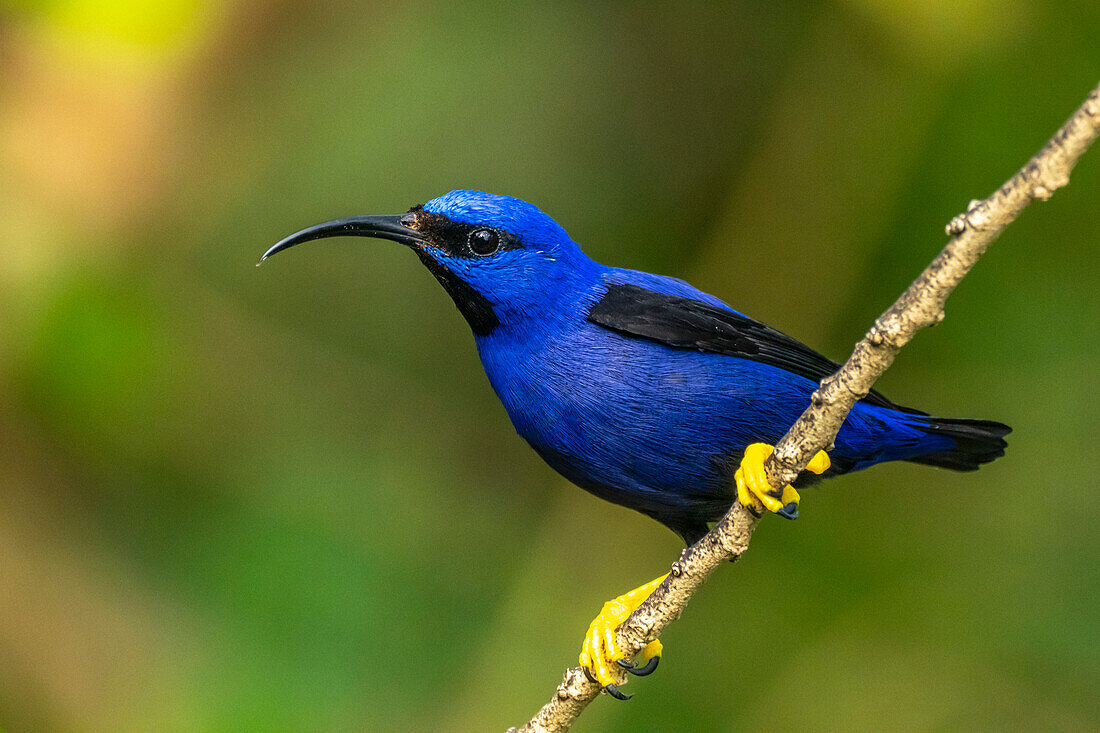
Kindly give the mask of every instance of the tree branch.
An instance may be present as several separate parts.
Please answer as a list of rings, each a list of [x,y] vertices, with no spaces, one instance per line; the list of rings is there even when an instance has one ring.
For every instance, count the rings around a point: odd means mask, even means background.
[[[871,388],[917,331],[943,320],[945,300],[988,247],[1033,199],[1045,200],[1068,182],[1070,171],[1090,144],[1100,135],[1100,85],[1041,150],[1007,182],[985,200],[975,200],[946,226],[951,239],[943,250],[887,311],[878,318],[845,364],[814,391],[810,405],[781,440],[766,465],[769,480],[776,489],[792,481],[819,450],[830,448],[849,411]],[[644,601],[618,629],[618,641],[628,657],[638,652],[680,614],[698,587],[725,560],[737,560],[747,549],[757,520],[737,501],[708,534],[685,551],[672,566],[668,578]],[[601,687],[587,678],[580,666],[568,669],[553,698],[525,726],[509,729],[509,733],[548,733],[568,730],[587,705],[598,696]]]

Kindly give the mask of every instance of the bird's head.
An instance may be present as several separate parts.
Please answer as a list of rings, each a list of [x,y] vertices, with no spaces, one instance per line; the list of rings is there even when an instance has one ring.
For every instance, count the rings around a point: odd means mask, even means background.
[[[392,240],[411,247],[446,290],[478,336],[491,334],[504,322],[519,327],[528,316],[543,314],[594,265],[556,222],[533,205],[516,198],[457,189],[399,215],[357,216],[328,222],[302,230],[278,242],[262,256],[261,262],[278,252],[304,242],[333,236],[358,236]]]

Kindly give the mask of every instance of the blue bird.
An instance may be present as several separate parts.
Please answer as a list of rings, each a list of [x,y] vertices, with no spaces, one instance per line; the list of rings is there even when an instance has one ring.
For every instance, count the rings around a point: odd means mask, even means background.
[[[793,485],[775,492],[765,479],[762,465],[774,445],[806,407],[818,383],[839,366],[798,341],[736,311],[717,298],[674,278],[603,265],[591,260],[554,220],[522,199],[458,189],[399,215],[351,217],[318,225],[289,236],[268,250],[261,259],[302,242],[333,236],[365,236],[395,241],[411,248],[448,293],[472,329],[484,370],[519,434],[553,468],[570,481],[604,499],[637,510],[663,523],[691,545],[737,500],[758,515],[766,509],[790,519],[797,518],[800,486],[896,459],[968,472],[1003,455],[1010,427],[993,421],[939,418],[895,404],[874,390],[854,406],[828,455],[820,452]],[[623,699],[612,663],[636,674],[649,674],[660,658],[660,641],[643,650],[644,666],[623,658],[611,633],[664,577],[610,601],[588,630],[580,662],[614,696]]]

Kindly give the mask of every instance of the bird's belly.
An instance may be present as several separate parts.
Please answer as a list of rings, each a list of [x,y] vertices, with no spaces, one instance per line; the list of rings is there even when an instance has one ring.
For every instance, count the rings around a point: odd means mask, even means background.
[[[793,390],[761,378],[760,369],[779,370],[736,358],[669,349],[625,339],[613,349],[601,349],[599,362],[577,362],[580,347],[545,351],[526,365],[518,360],[495,372],[486,364],[491,379],[517,430],[555,469],[577,484],[611,500],[636,506],[640,501],[675,504],[702,502],[728,503],[732,497],[730,478],[745,445],[761,440],[775,442],[804,406],[812,386]]]

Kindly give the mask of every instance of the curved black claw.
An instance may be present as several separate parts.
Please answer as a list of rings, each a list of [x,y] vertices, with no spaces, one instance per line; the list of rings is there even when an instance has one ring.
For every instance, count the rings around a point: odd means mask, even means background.
[[[762,514],[751,505],[746,505],[745,507],[748,512],[758,519],[762,518]]]
[[[587,667],[581,667],[581,668],[585,676],[590,683],[598,684],[598,680],[593,676]]]
[[[647,676],[653,673],[657,668],[660,660],[660,656],[654,656],[643,667],[639,668],[632,664],[632,666],[626,669],[627,672],[636,676],[641,677]]]
[[[616,699],[624,701],[631,699],[632,695],[627,695],[620,691],[615,684],[609,684],[605,688],[610,695]]]
[[[791,520],[797,519],[799,515],[797,502],[789,502],[776,512],[778,515]]]
[[[636,668],[636,664],[632,661],[625,659],[616,659],[615,661],[619,666],[625,670],[630,671]]]

